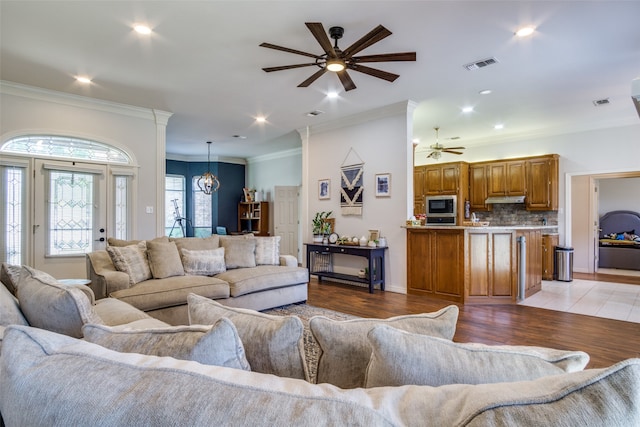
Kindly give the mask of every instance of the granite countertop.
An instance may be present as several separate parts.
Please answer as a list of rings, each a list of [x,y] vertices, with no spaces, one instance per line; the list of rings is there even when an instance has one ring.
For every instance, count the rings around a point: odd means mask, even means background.
[[[509,230],[539,230],[551,232],[557,232],[559,226],[547,225],[499,225],[477,226],[465,226],[443,225],[437,225],[411,226],[403,225],[402,228],[413,229],[445,229],[464,230],[485,229],[494,230],[492,229]]]

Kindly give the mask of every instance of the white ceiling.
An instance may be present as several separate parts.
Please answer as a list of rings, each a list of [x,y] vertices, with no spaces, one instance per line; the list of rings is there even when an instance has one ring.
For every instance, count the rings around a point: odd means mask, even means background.
[[[420,139],[419,153],[435,142],[434,126],[440,126],[440,142],[449,145],[473,145],[639,123],[630,98],[631,80],[640,75],[640,1],[302,1],[90,1],[0,1],[0,79],[127,104],[173,112],[167,128],[167,153],[176,156],[206,156],[206,140],[213,140],[213,155],[247,158],[299,146],[293,130],[405,100],[417,101],[413,136]],[[295,87],[317,70],[313,67],[266,73],[260,68],[309,62],[306,57],[259,47],[262,41],[320,55],[323,51],[303,23],[308,21],[346,28],[338,46],[344,49],[380,23],[394,34],[362,51],[360,55],[417,51],[417,61],[369,64],[401,76],[393,84],[358,72],[349,72],[358,89],[344,93],[337,77],[329,72],[307,88]],[[462,65],[494,56],[499,63],[469,72]],[[528,23],[538,28],[532,37],[517,40],[513,31]],[[130,28],[139,21],[153,27],[151,36],[140,36]],[[94,82],[85,87],[74,81],[75,75],[89,75]],[[331,90],[340,90],[339,99],[328,100],[325,94]],[[596,108],[591,101],[607,98],[611,103]],[[472,114],[461,114],[461,106],[475,106]],[[308,118],[304,113],[321,109],[323,115]],[[255,124],[255,116],[266,115],[267,123]],[[478,95],[482,89],[492,89],[491,95]],[[493,130],[495,123],[504,123],[503,130]]]

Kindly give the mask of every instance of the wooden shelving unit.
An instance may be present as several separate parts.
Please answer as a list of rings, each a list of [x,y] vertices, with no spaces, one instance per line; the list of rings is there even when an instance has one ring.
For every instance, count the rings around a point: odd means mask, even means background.
[[[261,236],[269,236],[269,202],[251,202],[249,203],[241,202],[238,207],[238,231],[243,232],[251,232],[256,235]]]

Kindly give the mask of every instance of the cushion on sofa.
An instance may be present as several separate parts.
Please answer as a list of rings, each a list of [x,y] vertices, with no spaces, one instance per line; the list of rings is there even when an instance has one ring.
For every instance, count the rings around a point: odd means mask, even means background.
[[[279,265],[280,261],[280,255],[279,248],[281,236],[257,236],[253,238],[256,240],[255,257],[257,265]]]
[[[246,358],[243,345],[233,324],[229,319],[222,318],[211,326],[178,326],[140,330],[122,330],[100,325],[84,325],[83,330],[85,340],[119,352],[128,353],[136,353],[187,360],[192,360],[204,364],[229,367],[234,369],[251,370]]]
[[[107,246],[106,250],[109,254],[113,263],[117,270],[128,274],[129,278],[129,284],[132,285],[153,278],[148,262],[146,246],[146,241],[142,241],[137,244],[121,247]]]
[[[197,251],[202,250],[209,250],[216,249],[220,247],[218,235],[212,235],[204,238],[194,237],[170,238],[170,241],[175,242],[176,245],[182,258],[182,250],[185,249]]]
[[[150,311],[169,307],[185,305],[189,293],[194,293],[207,298],[212,298],[216,299],[229,297],[229,285],[224,281],[214,277],[200,276],[180,276],[161,279],[149,280],[141,282],[132,287],[111,293],[111,297],[121,300],[143,311]]]
[[[94,310],[102,320],[103,324],[107,326],[115,326],[145,319],[151,319],[151,317],[143,311],[134,307],[126,302],[113,298],[108,297],[96,301],[93,307]]]
[[[304,359],[303,326],[301,320],[294,316],[279,316],[269,315],[252,310],[228,307],[206,298],[191,293],[188,297],[189,319],[191,324],[209,325],[214,324],[221,318],[227,318],[233,322],[244,345],[247,359],[253,371],[286,377],[303,379],[307,378]]]
[[[408,384],[438,386],[449,384],[477,384],[534,380],[541,377],[582,370],[590,359],[586,353],[578,351],[566,351],[537,347],[513,346],[492,346],[480,344],[462,344],[439,338],[406,332],[386,325],[376,325],[369,331],[368,337],[372,350],[372,355],[367,369],[365,387],[399,386]]]
[[[107,240],[107,246],[121,247],[135,245],[144,241],[142,240],[128,240],[118,239],[110,236]],[[148,241],[159,242],[168,242],[169,238],[166,236],[161,236]]]
[[[344,388],[364,387],[366,370],[371,356],[371,349],[367,336],[368,332],[377,324],[386,324],[395,328],[415,333],[435,336],[447,339],[452,339],[454,335],[459,311],[458,306],[451,305],[436,312],[412,315],[399,316],[386,319],[355,319],[343,321],[337,321],[321,316],[316,316],[310,319],[309,323],[310,331],[320,347],[317,374],[317,382],[322,383],[326,382]]]
[[[86,323],[92,323],[103,324],[101,318],[97,315],[84,292],[75,287],[62,285],[47,273],[24,266],[21,271],[17,295],[22,312],[31,326],[75,337],[82,337],[82,326]]]
[[[0,280],[6,287],[11,294],[16,295],[16,287],[19,282],[19,277],[22,266],[9,264],[3,262],[0,266]]]
[[[173,242],[164,242],[150,241],[146,243],[148,262],[153,278],[159,279],[176,276],[181,276],[185,274],[179,252],[175,243]]]
[[[83,341],[24,326],[11,326],[5,333],[6,349],[0,358],[0,409],[6,425],[55,425],[64,420],[65,425],[208,425],[245,425],[258,426],[291,425],[343,425],[347,423],[366,426],[389,425],[486,426],[490,425],[519,426],[640,426],[640,359],[629,359],[605,369],[596,369],[545,377],[538,380],[505,384],[388,387],[371,389],[344,390],[327,384],[317,385],[298,380],[168,358],[117,352]],[[33,402],[51,403],[35,407]]]
[[[256,245],[256,238],[246,238],[220,237],[220,244],[225,250],[225,264],[227,269],[244,268],[256,267],[255,251]]]
[[[0,282],[0,326],[6,326],[15,324],[22,325],[29,325],[21,310],[17,298],[2,284],[5,282]]]
[[[214,275],[226,271],[225,259],[224,258],[225,249],[222,247],[219,248],[206,250],[190,250],[185,248],[181,249],[182,261],[186,274],[193,275],[213,276]]]
[[[248,294],[259,291],[284,287],[308,282],[308,272],[305,268],[297,267],[291,267],[264,265],[251,268],[232,269],[215,276],[228,283],[230,288],[230,296],[235,297]]]

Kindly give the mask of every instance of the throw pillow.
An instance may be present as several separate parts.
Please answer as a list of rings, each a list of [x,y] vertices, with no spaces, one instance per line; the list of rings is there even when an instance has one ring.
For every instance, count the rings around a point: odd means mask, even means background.
[[[586,353],[578,351],[566,351],[537,347],[513,346],[492,346],[480,344],[462,344],[439,338],[402,331],[386,325],[379,325],[372,328],[368,335],[372,350],[372,355],[367,369],[365,387],[399,386],[411,384],[416,385],[440,386],[450,384],[481,384],[503,382],[530,381],[546,376],[583,370],[590,358]]]
[[[73,286],[66,286],[59,283],[51,276],[41,271],[24,266],[21,271],[17,295],[22,312],[31,326],[78,338],[82,338],[82,326],[86,323],[103,323],[101,319],[93,309],[85,293]]]
[[[208,250],[196,250],[182,249],[182,260],[185,273],[191,275],[195,275],[212,276],[226,271],[225,260],[225,247]]]
[[[176,243],[179,252],[182,258],[183,249],[193,250],[191,251],[200,250],[210,250],[218,248],[220,246],[219,241],[219,235],[213,235],[203,238],[192,237],[176,238],[171,238],[170,240]]]
[[[185,274],[177,247],[174,242],[162,242],[150,241],[146,243],[148,261],[151,272],[154,278],[158,279],[176,276],[181,276]]]
[[[146,242],[142,241],[137,244],[123,247],[117,247],[107,246],[107,250],[113,263],[117,270],[128,274],[129,278],[129,284],[132,285],[152,278],[152,274],[147,260],[146,249]]]
[[[252,310],[224,306],[210,299],[191,293],[188,297],[189,320],[191,325],[198,324],[210,325],[215,323],[221,318],[227,318],[233,322],[243,343],[247,359],[251,367],[252,371],[286,377],[303,379],[307,378],[304,359],[303,326],[301,320],[294,316],[279,316],[269,315]]]
[[[279,265],[280,259],[279,246],[281,238],[280,236],[273,236],[269,237],[255,237],[256,241],[255,257],[257,265]]]
[[[225,250],[225,264],[227,269],[255,267],[256,265],[255,251],[256,247],[256,239],[234,238],[220,237],[220,244]]]
[[[233,324],[229,319],[221,318],[212,326],[178,326],[140,330],[124,329],[115,329],[108,326],[88,324],[83,327],[83,331],[85,340],[122,353],[138,353],[148,355],[196,361],[203,364],[221,366],[250,371],[250,366],[246,359],[243,345]]]
[[[386,324],[395,328],[420,334],[431,335],[447,339],[452,339],[454,335],[459,311],[458,306],[452,305],[433,313],[399,316],[387,319],[357,319],[342,321],[337,321],[321,316],[312,317],[309,322],[310,331],[319,345],[320,351],[318,362],[317,377],[317,383],[329,383],[342,388],[351,388],[364,387],[366,370],[371,356],[371,349],[367,336],[368,332],[375,326],[379,324]]]
[[[16,295],[16,287],[19,282],[21,267],[22,266],[5,263],[2,263],[0,267],[0,280],[13,295]]]

